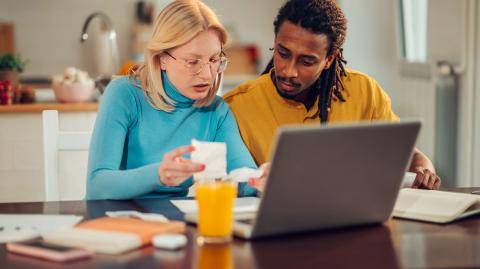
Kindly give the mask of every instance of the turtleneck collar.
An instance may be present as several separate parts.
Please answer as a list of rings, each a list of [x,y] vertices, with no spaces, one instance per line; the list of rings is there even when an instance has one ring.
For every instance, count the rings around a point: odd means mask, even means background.
[[[184,108],[191,107],[193,104],[194,102],[195,101],[181,94],[177,89],[170,81],[165,71],[162,71],[162,79],[163,87],[166,93],[169,97],[175,101],[175,107],[180,108]]]

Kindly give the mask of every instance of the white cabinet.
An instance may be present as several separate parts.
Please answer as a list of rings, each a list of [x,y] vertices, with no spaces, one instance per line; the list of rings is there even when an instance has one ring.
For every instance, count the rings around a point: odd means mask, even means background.
[[[43,201],[45,196],[44,190],[42,128],[41,112],[21,113],[0,113],[0,202],[14,202]],[[88,156],[86,152],[62,152],[59,157],[59,187],[62,194],[62,200],[74,200],[83,199],[85,192],[86,173]],[[59,111],[59,125],[61,130],[70,131],[92,131],[97,112],[65,112]]]

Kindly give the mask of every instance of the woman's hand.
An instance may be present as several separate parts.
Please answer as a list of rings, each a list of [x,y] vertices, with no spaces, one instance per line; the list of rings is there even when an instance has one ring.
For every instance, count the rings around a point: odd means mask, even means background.
[[[420,167],[415,167],[412,172],[416,173],[417,174],[415,179],[411,186],[412,188],[425,189],[431,189],[438,190],[440,186],[441,182],[441,181],[440,177],[430,170],[419,166]]]
[[[263,171],[263,174],[258,178],[252,178],[248,180],[248,184],[256,189],[260,192],[263,192],[265,187],[266,181],[269,174],[270,170],[271,163],[264,163],[258,168]]]
[[[180,157],[185,154],[193,152],[196,149],[192,146],[184,146],[176,148],[175,150],[169,152],[164,155],[163,159],[158,168],[158,173],[159,179],[162,184],[166,186],[177,186],[193,175],[193,173],[200,172],[204,170],[206,166],[204,164],[194,163],[191,160]]]

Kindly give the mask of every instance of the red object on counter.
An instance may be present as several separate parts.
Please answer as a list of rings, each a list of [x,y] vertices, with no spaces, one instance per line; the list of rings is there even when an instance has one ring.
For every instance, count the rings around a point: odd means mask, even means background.
[[[2,80],[4,81],[0,81],[0,103],[1,105],[5,105],[12,104],[12,100],[13,94],[12,85],[10,81],[8,80]]]

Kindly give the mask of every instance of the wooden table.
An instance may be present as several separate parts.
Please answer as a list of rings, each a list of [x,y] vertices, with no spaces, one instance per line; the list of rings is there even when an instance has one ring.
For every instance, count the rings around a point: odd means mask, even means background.
[[[0,269],[17,268],[112,268],[237,268],[364,268],[469,268],[480,267],[480,216],[476,216],[446,225],[441,225],[394,219],[382,225],[323,231],[284,237],[252,241],[236,240],[228,245],[199,247],[195,242],[196,230],[193,226],[188,228],[189,245],[180,251],[166,251],[147,247],[118,256],[96,255],[93,259],[64,265],[25,257],[6,252],[4,245],[0,244]],[[172,219],[182,219],[182,214],[167,200],[148,199],[128,201],[85,201],[34,203],[12,203],[0,204],[0,213],[78,214],[89,219],[100,217],[108,210],[134,210],[161,213]],[[473,189],[454,189],[457,191],[468,192]]]

